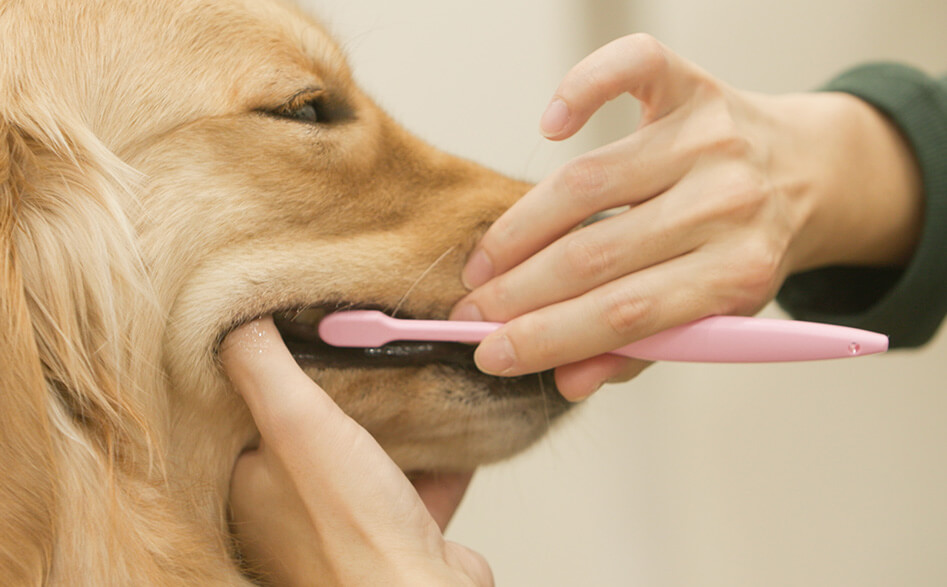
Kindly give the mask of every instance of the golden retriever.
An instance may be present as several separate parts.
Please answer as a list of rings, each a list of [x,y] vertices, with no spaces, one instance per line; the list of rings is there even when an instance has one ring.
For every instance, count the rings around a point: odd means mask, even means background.
[[[398,343],[382,351],[341,351],[322,344],[313,333],[319,315],[342,307],[374,307],[408,317],[444,318],[463,293],[459,270],[479,234],[529,186],[433,149],[398,126],[355,86],[340,50],[317,23],[281,0],[1,0],[0,5],[0,372],[0,575],[4,584],[129,585],[246,585],[227,530],[227,490],[233,460],[256,437],[255,427],[215,362],[215,348],[230,328],[260,314],[273,313],[300,364],[376,437],[404,470],[459,470],[509,456],[538,438],[566,408],[548,375],[501,381],[474,370],[469,346]]]

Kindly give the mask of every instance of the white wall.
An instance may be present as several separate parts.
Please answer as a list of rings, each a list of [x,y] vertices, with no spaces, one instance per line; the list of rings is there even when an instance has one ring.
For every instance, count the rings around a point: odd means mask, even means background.
[[[529,454],[480,472],[448,536],[477,549],[489,558],[499,585],[797,586],[947,585],[947,335],[925,350],[863,359],[800,365],[737,366],[657,365],[633,382],[605,389]],[[547,144],[536,132],[539,115],[563,73],[590,50],[625,32],[648,31],[713,73],[738,86],[763,91],[794,91],[816,86],[843,67],[872,57],[908,60],[934,71],[947,71],[947,4],[920,1],[806,0],[779,2],[740,0],[540,1],[308,0],[347,48],[361,83],[404,125],[438,146],[516,176],[536,181],[567,159],[631,130],[636,117],[632,100],[619,100],[578,137],[562,145]]]

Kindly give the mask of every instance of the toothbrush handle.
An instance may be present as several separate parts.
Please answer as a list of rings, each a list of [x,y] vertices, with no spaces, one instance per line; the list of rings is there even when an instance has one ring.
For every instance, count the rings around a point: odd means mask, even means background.
[[[887,351],[888,341],[885,335],[847,327],[809,322],[729,316],[714,316],[669,329],[615,350],[611,353],[646,360],[701,362],[774,362],[803,361],[860,356]]]
[[[881,334],[840,326],[807,322],[731,316],[714,316],[666,330],[613,351],[613,354],[655,361],[718,362],[780,362],[852,357],[884,352],[888,346],[887,337]],[[353,347],[380,346],[394,340],[419,340],[476,343],[503,325],[498,323],[433,320],[408,320],[392,318],[378,311],[348,311],[330,315],[320,323],[319,331],[324,341],[332,345]]]
[[[386,341],[397,340],[419,340],[455,342],[473,344],[477,344],[487,336],[501,327],[504,323],[492,322],[476,322],[440,320],[416,320],[406,319],[398,320],[387,318],[387,324],[394,329],[388,332]]]

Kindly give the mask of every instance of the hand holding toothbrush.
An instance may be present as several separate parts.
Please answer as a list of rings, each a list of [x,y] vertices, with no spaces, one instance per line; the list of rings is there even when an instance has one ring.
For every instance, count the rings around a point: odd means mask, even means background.
[[[556,367],[557,385],[568,399],[584,398],[606,380],[632,378],[648,364],[603,353],[676,326],[712,315],[751,315],[771,301],[789,274],[826,265],[899,265],[911,257],[919,233],[922,213],[920,178],[909,147],[889,120],[856,97],[835,93],[766,96],[732,89],[646,35],[632,35],[612,42],[583,60],[565,77],[540,122],[547,139],[562,140],[574,134],[603,103],[627,91],[642,103],[640,127],[630,136],[573,160],[537,186],[492,225],[470,257],[463,276],[471,292],[455,308],[451,319],[507,322],[482,342],[475,355],[479,367],[488,373],[512,376]],[[629,210],[573,232],[585,218],[604,210],[627,205]]]

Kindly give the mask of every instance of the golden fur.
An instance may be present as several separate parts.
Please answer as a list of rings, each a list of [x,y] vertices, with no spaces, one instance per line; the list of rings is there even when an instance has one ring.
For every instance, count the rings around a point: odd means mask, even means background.
[[[339,49],[313,20],[278,0],[0,0],[0,446],[0,577],[10,585],[244,585],[227,529],[227,490],[233,459],[256,438],[255,428],[215,363],[215,347],[228,328],[260,314],[332,301],[374,305],[420,317],[444,317],[463,292],[458,276],[463,261],[482,230],[527,187],[433,149],[402,130],[356,88]],[[340,405],[370,430],[405,470],[462,469],[510,455],[537,438],[564,407],[557,394],[498,392],[488,378],[443,365],[393,369],[308,368]],[[310,99],[323,104],[319,122],[304,122],[280,116]]]

